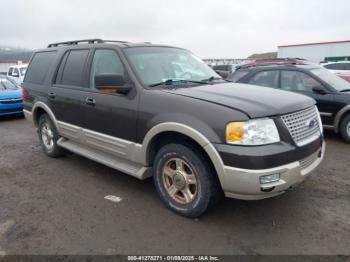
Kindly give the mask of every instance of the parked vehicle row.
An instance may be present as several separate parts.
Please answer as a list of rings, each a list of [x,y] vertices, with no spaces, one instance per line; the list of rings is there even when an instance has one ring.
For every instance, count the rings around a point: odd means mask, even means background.
[[[331,62],[322,64],[322,66],[326,68],[335,74],[347,81],[350,82],[350,61],[342,61],[340,62]]]
[[[6,76],[2,75],[0,75],[0,116],[9,115],[16,115],[23,114],[22,93],[21,88],[12,80]]]
[[[27,64],[20,64],[22,65],[18,65],[10,66],[7,73],[8,78],[12,79],[14,81],[19,85],[23,82],[24,78],[27,68]]]
[[[191,52],[181,48],[140,43],[93,39],[50,44],[47,48],[36,52],[30,62],[23,86],[25,117],[37,127],[39,139],[45,154],[51,157],[63,156],[67,151],[71,151],[141,179],[152,176],[160,199],[172,210],[187,217],[197,217],[216,204],[222,195],[239,199],[254,200],[277,196],[300,184],[322,161],[325,149],[320,117],[314,99],[303,95],[269,88],[263,89],[258,86],[233,83],[224,80]]]
[[[237,64],[226,64],[222,65],[216,65],[212,66],[213,70],[217,73],[222,77],[225,78],[227,77],[235,71],[237,66],[240,66]]]
[[[274,62],[272,61],[264,63],[258,62],[249,64],[242,66],[233,74],[226,79],[233,82],[250,84],[294,92],[312,97],[317,101],[317,106],[321,115],[323,126],[328,129],[331,129],[340,134],[344,141],[350,144],[350,84],[319,65],[313,64],[303,60],[287,59],[288,60]],[[269,90],[263,89],[259,92],[269,92]]]

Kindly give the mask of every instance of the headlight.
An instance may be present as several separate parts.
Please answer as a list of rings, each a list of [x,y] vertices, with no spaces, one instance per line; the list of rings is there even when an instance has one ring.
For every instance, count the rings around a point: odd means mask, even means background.
[[[279,133],[275,124],[272,119],[260,119],[256,120],[252,120],[244,122],[232,122],[227,125],[226,130],[226,137],[227,143],[233,144],[244,145],[262,145],[275,143],[280,141]]]

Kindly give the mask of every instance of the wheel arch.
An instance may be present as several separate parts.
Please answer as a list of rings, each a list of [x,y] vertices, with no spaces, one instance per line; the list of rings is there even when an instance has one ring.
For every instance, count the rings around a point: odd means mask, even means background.
[[[336,115],[334,122],[334,129],[335,133],[339,133],[340,125],[342,120],[346,115],[350,114],[350,105],[346,105],[348,106],[343,107]]]
[[[142,152],[143,162],[150,166],[153,164],[152,162],[155,155],[154,149],[157,148],[157,142],[161,139],[170,135],[173,135],[172,141],[176,142],[180,137],[184,137],[183,138],[193,142],[203,151],[211,162],[217,174],[220,181],[223,181],[224,169],[224,165],[222,160],[220,156],[213,145],[203,134],[191,127],[183,124],[172,122],[168,122],[166,123],[162,123],[155,126],[149,130],[144,139],[142,145]]]
[[[50,118],[55,126],[55,127],[58,131],[57,121],[55,116],[50,108],[44,103],[39,101],[35,103],[32,110],[34,126],[35,124],[36,128],[38,125],[38,121],[40,116],[45,113],[49,115]]]

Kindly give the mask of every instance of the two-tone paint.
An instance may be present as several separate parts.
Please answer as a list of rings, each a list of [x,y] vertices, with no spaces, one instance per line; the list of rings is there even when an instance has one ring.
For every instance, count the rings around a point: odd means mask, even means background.
[[[223,190],[227,196],[243,199],[259,199],[273,196],[283,193],[295,184],[301,182],[322,160],[324,148],[323,136],[298,151],[285,126],[281,125],[279,129],[282,140],[278,144],[247,148],[241,151],[239,147],[226,144],[225,131],[227,123],[234,121],[245,121],[258,118],[273,117],[278,125],[278,116],[314,106],[315,101],[310,98],[277,90],[262,93],[259,87],[228,83],[221,83],[185,88],[149,88],[141,84],[126,58],[122,49],[148,45],[101,44],[95,45],[83,45],[45,49],[40,52],[56,52],[56,57],[42,85],[23,82],[27,92],[27,99],[24,104],[26,117],[37,125],[39,115],[47,112],[61,136],[58,142],[59,145],[72,151],[141,179],[151,176],[149,170],[153,165],[153,148],[164,139],[171,137],[175,140],[185,136],[201,147],[215,168]],[[88,82],[92,57],[96,49],[114,49],[123,62],[133,85],[132,91],[126,95],[105,93],[89,88]],[[64,53],[72,49],[88,49],[91,54],[84,70],[86,82],[81,88],[55,85],[54,81],[58,66]],[[272,172],[280,172],[283,179],[273,187],[273,192],[263,192],[258,177]],[[303,171],[301,162],[307,155],[318,154],[309,167]],[[87,99],[94,100],[94,105],[87,103]],[[282,152],[285,157],[279,157]],[[258,161],[254,161],[255,156]]]

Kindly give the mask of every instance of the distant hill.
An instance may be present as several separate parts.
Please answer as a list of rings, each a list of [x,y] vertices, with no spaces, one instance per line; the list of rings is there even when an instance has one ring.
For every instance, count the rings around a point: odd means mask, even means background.
[[[21,48],[11,47],[0,46],[0,61],[11,60],[11,61],[16,60],[28,61],[30,58],[33,52],[33,50]]]
[[[248,59],[272,59],[277,58],[277,52],[267,52],[269,53],[254,54],[248,57]]]

